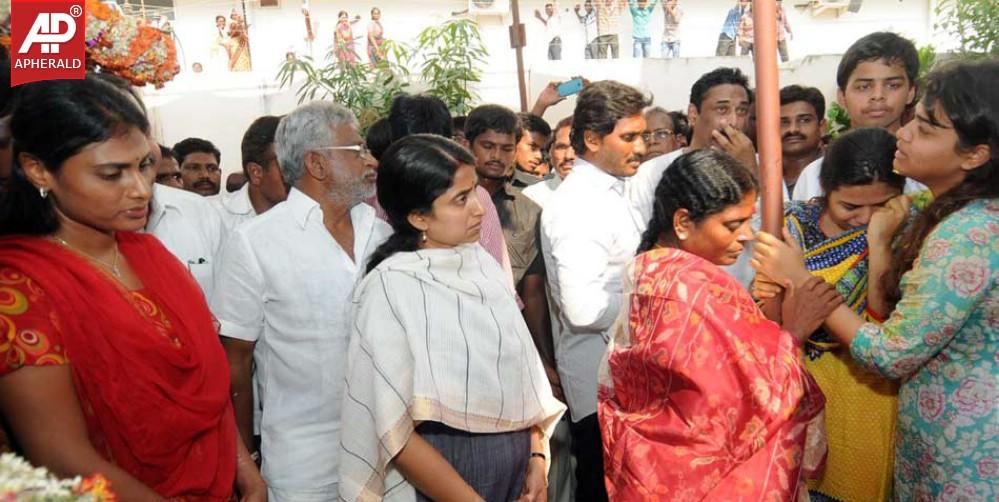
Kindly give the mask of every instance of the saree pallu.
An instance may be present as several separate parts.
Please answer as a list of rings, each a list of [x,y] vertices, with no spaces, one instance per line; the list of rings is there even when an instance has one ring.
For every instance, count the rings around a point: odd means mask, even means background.
[[[730,274],[701,258],[670,247],[641,254],[628,266],[624,288],[626,299],[600,372],[598,411],[603,435],[607,491],[613,500],[728,501],[795,501],[806,494],[802,476],[820,466],[824,451],[809,426],[820,415],[825,399],[801,364],[799,347],[793,336],[765,318],[748,293]]]
[[[154,237],[141,233],[117,233],[119,251],[169,321],[170,329],[152,324],[140,309],[149,307],[135,303],[124,286],[61,245],[44,238],[20,236],[0,238],[0,266],[21,271],[45,292],[58,315],[61,338],[92,445],[97,452],[164,497],[192,501],[227,501],[232,494],[236,465],[236,429],[229,397],[230,382],[228,364],[212,317],[201,290],[184,266]]]
[[[891,491],[898,384],[859,368],[854,362],[847,347],[842,347],[823,331],[818,331],[807,340],[804,364],[826,396],[825,424],[828,446],[828,455],[825,468],[819,479],[809,480],[809,489],[845,502],[887,501]],[[865,227],[856,228],[833,237],[826,237],[818,227],[823,205],[818,199],[808,202],[791,202],[785,212],[786,224],[792,237],[803,248],[806,268],[814,275],[835,286],[849,307],[867,320],[873,320],[867,315],[868,247]]]

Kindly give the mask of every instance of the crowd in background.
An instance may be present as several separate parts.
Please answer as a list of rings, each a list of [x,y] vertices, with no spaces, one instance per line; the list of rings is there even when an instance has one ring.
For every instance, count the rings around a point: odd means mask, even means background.
[[[530,114],[486,103],[457,118],[433,95],[398,95],[387,115],[363,131],[352,111],[337,103],[311,101],[282,116],[261,116],[248,125],[241,144],[242,170],[222,183],[219,150],[206,138],[188,138],[170,147],[156,143],[141,97],[125,82],[102,73],[80,80],[4,85],[0,127],[0,404],[7,446],[63,477],[102,473],[122,500],[436,500],[440,501],[647,500],[994,500],[999,479],[999,370],[999,61],[952,62],[918,82],[919,59],[910,40],[881,31],[857,40],[843,56],[834,79],[852,127],[834,138],[826,136],[826,103],[817,88],[792,85],[779,90],[785,225],[781,236],[759,231],[760,191],[753,84],[738,68],[715,68],[693,83],[687,110],[665,111],[636,89],[615,81],[587,82],[575,99],[574,113],[552,124],[541,117],[562,98],[555,81],[543,90]],[[648,55],[649,36],[635,30],[635,54]],[[598,37],[597,54],[617,53],[617,41]],[[743,15],[733,36],[718,41],[742,46]],[[657,2],[630,1],[632,14]],[[679,41],[663,40],[663,49],[679,52]]]

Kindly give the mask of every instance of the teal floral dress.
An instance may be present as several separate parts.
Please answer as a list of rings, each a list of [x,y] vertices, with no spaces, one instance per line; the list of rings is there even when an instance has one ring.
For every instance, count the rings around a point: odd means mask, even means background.
[[[850,346],[857,364],[900,381],[894,480],[896,501],[999,501],[999,390],[999,214],[999,199],[976,200],[943,220],[927,237],[912,270],[902,278],[902,299],[884,325],[864,324]]]

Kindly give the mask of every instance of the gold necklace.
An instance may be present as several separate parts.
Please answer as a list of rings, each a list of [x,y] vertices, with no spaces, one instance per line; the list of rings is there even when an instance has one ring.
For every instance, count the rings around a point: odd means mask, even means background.
[[[112,263],[109,263],[94,256],[70,244],[69,242],[62,238],[57,236],[52,236],[53,239],[72,250],[109,269],[116,278],[121,279],[121,273],[118,267],[119,253],[117,245],[116,243],[114,247],[114,257]]]

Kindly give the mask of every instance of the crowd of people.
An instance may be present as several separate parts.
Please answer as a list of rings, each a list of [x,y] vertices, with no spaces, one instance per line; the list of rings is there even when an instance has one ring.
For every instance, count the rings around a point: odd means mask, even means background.
[[[652,18],[661,5],[663,26],[660,44],[660,57],[668,59],[680,57],[681,47],[680,26],[684,16],[684,11],[678,0],[587,0],[582,4],[573,5],[573,13],[584,30],[584,59],[618,59],[620,47],[619,27],[621,14],[627,9],[632,21],[632,56],[636,58],[652,58],[653,37],[649,29]],[[753,25],[752,8],[749,0],[738,0],[726,13],[716,48],[715,56],[728,56],[742,55],[753,54]],[[560,9],[558,1],[544,4],[544,11],[535,9],[534,16],[544,26],[544,40],[547,44],[547,59],[552,60],[562,60],[564,31],[563,12],[569,9]],[[782,62],[788,61],[789,57],[787,42],[793,34],[781,0],[777,0],[778,54]]]
[[[782,236],[760,231],[754,88],[740,69],[719,67],[694,82],[686,111],[666,111],[629,85],[609,80],[586,83],[570,115],[550,126],[543,112],[560,99],[553,83],[529,114],[486,103],[457,118],[433,95],[398,95],[389,114],[363,131],[351,110],[332,102],[309,102],[282,116],[260,116],[244,131],[241,172],[222,189],[220,152],[208,139],[188,138],[168,148],[156,142],[140,95],[113,75],[0,87],[0,327],[0,408],[8,447],[61,476],[103,474],[120,500],[367,501],[835,500],[992,500],[999,496],[999,368],[999,60],[955,61],[917,81],[919,61],[911,41],[879,31],[857,40],[843,56],[836,76],[839,102],[850,114],[851,128],[832,139],[825,134],[825,99],[816,88],[792,85],[780,90],[785,215]]]

